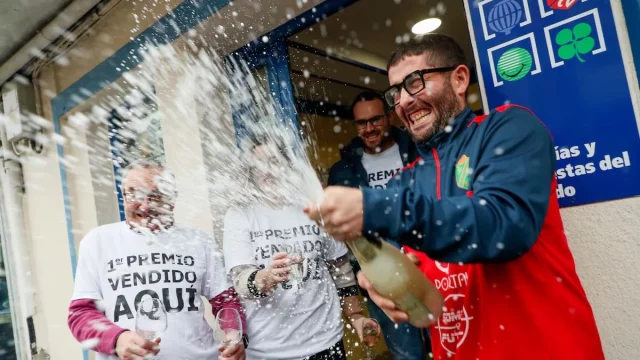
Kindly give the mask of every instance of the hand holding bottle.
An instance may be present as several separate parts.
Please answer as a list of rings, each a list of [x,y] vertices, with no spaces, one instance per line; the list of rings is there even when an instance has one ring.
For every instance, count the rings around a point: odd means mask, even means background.
[[[310,219],[316,222],[319,226],[323,227],[324,231],[338,241],[347,241],[355,238],[361,235],[364,220],[363,209],[363,194],[361,190],[342,186],[329,186],[324,191],[322,202],[306,207],[304,211]]]
[[[394,302],[389,299],[384,297],[377,292],[369,280],[366,276],[364,272],[360,271],[357,275],[358,284],[367,291],[371,300],[382,309],[389,318],[395,323],[408,322],[409,318],[408,314],[398,309]]]

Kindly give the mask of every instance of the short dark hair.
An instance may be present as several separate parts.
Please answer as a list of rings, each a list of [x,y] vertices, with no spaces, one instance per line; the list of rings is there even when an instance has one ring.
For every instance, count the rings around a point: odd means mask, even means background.
[[[357,95],[353,101],[349,110],[353,111],[357,103],[361,102],[377,100],[381,101],[384,107],[385,114],[389,111],[388,105],[384,98],[382,94],[376,91],[372,90],[366,90]]]
[[[415,38],[398,46],[391,56],[387,65],[387,71],[390,67],[395,65],[407,56],[414,56],[429,53],[428,63],[436,67],[442,67],[463,65],[467,65],[464,52],[458,43],[452,38],[448,36],[440,34],[428,34],[423,36]]]

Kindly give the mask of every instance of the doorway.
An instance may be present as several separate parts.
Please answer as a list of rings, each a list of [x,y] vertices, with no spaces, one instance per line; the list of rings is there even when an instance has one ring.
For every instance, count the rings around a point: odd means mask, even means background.
[[[323,20],[287,38],[286,42],[289,57],[290,71],[298,119],[302,126],[308,127],[317,139],[318,156],[314,165],[319,170],[325,185],[330,167],[340,159],[340,150],[357,135],[350,106],[356,95],[365,90],[383,91],[389,86],[386,68],[388,58],[398,45],[415,37],[411,30],[416,23],[424,19],[437,18],[442,24],[432,33],[440,33],[453,37],[464,50],[472,75],[468,96],[468,101],[473,111],[480,115],[483,111],[472,46],[463,2],[430,0],[395,1],[360,0]],[[392,110],[391,121],[393,125],[403,126]]]

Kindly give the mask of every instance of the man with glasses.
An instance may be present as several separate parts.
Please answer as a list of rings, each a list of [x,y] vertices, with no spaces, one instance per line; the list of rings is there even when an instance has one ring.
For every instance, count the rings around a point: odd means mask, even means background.
[[[390,86],[384,97],[409,130],[422,157],[389,182],[387,189],[331,187],[326,188],[322,203],[304,210],[316,221],[323,219],[326,231],[340,241],[346,241],[360,234],[395,239],[420,258],[420,267],[446,299],[442,315],[431,328],[433,359],[605,359],[592,310],[576,272],[574,261],[565,236],[556,195],[555,152],[551,136],[542,123],[527,109],[514,105],[501,106],[484,115],[475,116],[465,101],[471,75],[463,51],[453,39],[439,34],[431,34],[401,45],[392,56],[388,65]],[[361,272],[358,283],[369,291],[370,296],[395,322],[408,321],[407,314],[398,310],[393,302],[380,296]]]
[[[341,160],[331,167],[328,181],[329,185],[339,185],[355,187],[364,186],[379,188],[385,188],[388,180],[394,176],[397,171],[414,161],[418,156],[415,145],[406,131],[390,124],[389,110],[381,94],[373,91],[365,91],[358,95],[354,100],[351,107],[354,118],[354,123],[357,135],[350,143],[341,150]]]
[[[207,233],[174,224],[173,212],[177,193],[173,174],[162,164],[153,160],[143,160],[132,164],[124,171],[122,188],[126,221],[98,227],[87,234],[81,242],[73,295],[68,317],[68,324],[73,336],[86,347],[96,351],[98,360],[135,359],[157,355],[156,359],[230,359],[244,359],[248,337],[243,336],[244,344],[216,348],[212,330],[204,318],[203,296],[210,302],[214,315],[223,307],[237,309],[244,323],[244,313],[236,294],[227,283],[221,253],[214,250],[213,240]],[[136,333],[136,315],[140,302],[150,298],[160,299],[168,315],[168,327],[154,342]]]
[[[328,185],[337,185],[353,187],[362,187],[385,188],[387,181],[393,177],[399,170],[411,163],[418,157],[417,150],[409,134],[404,130],[391,125],[389,110],[382,95],[374,91],[364,91],[355,98],[351,107],[354,118],[354,123],[357,134],[350,143],[341,150],[341,160],[332,166],[329,174]],[[424,359],[426,355],[424,344],[420,330],[408,324],[394,324],[374,302],[367,300],[367,306],[372,317],[378,320],[381,326],[386,344],[396,360]],[[361,269],[352,254],[351,261],[356,273]],[[361,293],[367,298],[367,292],[361,288]],[[399,243],[392,243],[398,247]]]

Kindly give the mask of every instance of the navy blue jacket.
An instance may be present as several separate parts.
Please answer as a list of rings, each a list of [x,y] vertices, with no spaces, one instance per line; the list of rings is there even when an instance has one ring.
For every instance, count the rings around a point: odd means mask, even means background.
[[[387,183],[387,189],[363,188],[364,204],[364,234],[373,234],[395,240],[425,253],[433,260],[445,262],[480,263],[493,263],[514,260],[529,250],[537,239],[547,214],[555,167],[555,151],[549,131],[529,110],[515,105],[505,105],[494,110],[488,115],[475,116],[468,107],[455,118],[452,128],[435,135],[431,140],[417,147],[421,158]]]
[[[364,151],[364,141],[359,137],[355,137],[350,144],[344,147],[341,151],[341,160],[334,164],[331,168],[329,174],[328,185],[336,185],[354,187],[368,187],[367,173],[361,161]],[[404,130],[395,126],[391,126],[389,133],[392,138],[398,145],[404,166],[411,164],[419,155],[415,144],[409,134]]]

